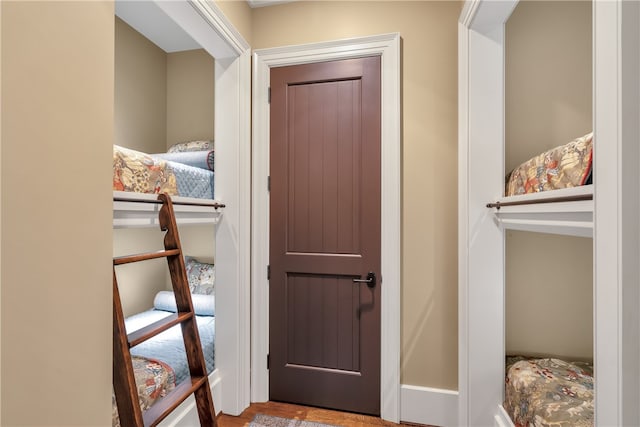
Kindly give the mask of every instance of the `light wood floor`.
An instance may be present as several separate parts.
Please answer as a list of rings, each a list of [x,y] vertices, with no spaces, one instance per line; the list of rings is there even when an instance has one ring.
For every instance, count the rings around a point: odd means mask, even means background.
[[[219,427],[241,427],[248,426],[251,421],[254,417],[258,413],[280,417],[319,422],[346,427],[357,427],[380,426],[390,427],[405,426],[415,426],[415,424],[408,424],[404,423],[398,424],[384,421],[379,418],[357,414],[348,413],[284,403],[274,402],[267,402],[265,403],[253,403],[239,416],[219,415],[217,419]]]

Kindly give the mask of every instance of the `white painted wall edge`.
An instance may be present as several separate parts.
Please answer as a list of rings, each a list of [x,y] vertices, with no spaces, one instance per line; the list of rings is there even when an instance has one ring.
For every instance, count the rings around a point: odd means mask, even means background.
[[[447,427],[450,426],[458,426],[458,392],[451,390],[433,388],[409,385],[401,385],[400,412],[400,419],[404,422]]]

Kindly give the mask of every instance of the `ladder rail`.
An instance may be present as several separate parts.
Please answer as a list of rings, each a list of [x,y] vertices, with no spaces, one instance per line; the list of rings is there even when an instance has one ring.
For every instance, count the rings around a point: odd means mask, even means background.
[[[199,331],[194,317],[181,324],[185,347],[191,377],[207,376],[206,367],[200,344]],[[180,255],[167,257],[168,264],[173,286],[174,294],[178,311],[193,311],[192,301],[187,279],[184,257]],[[159,213],[160,228],[165,231],[164,244],[166,250],[173,249],[182,250],[172,204],[168,195],[162,193],[158,198],[164,201]],[[208,404],[213,409],[213,403],[210,389],[207,387],[205,391],[202,387],[195,391],[196,403],[200,420],[201,426],[216,426],[215,411],[210,412],[205,409]]]
[[[114,287],[113,352],[113,383],[120,420],[123,427],[147,427],[157,425],[190,395],[194,396],[201,426],[216,427],[217,423],[210,386],[185,268],[185,264],[173,208],[170,196],[164,193],[157,196],[162,204],[159,213],[160,229],[165,232],[164,241],[165,250],[161,251],[114,258],[113,283]],[[167,261],[178,312],[130,334],[126,333],[125,323],[115,270],[117,265],[149,260],[165,257]],[[190,379],[183,382],[143,414],[139,404],[130,348],[155,336],[180,323],[190,375]]]
[[[139,404],[131,356],[128,343],[121,301],[114,267],[113,274],[113,386],[121,426],[141,426],[143,422],[141,411]]]

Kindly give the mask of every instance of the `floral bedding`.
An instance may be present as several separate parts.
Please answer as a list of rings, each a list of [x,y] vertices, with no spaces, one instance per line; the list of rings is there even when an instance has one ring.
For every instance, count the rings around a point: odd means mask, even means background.
[[[593,133],[589,133],[566,144],[552,149],[540,154],[525,162],[513,170],[507,177],[505,195],[510,196],[578,186],[588,184],[591,178],[592,170],[593,144]]]
[[[569,362],[554,358],[532,359],[517,356],[507,358],[507,369],[504,408],[510,416],[516,427],[585,427],[594,425],[594,409],[593,368],[592,364],[584,362]]]
[[[115,145],[113,148],[113,189],[119,191],[156,194],[164,192],[170,195],[178,195],[178,190],[176,177],[171,169],[167,167],[167,161],[160,159],[155,159],[147,154]]]
[[[113,152],[113,190],[132,192],[157,194],[163,192],[172,195],[205,199],[214,199],[214,172],[206,168],[197,167],[148,154],[114,145]]]
[[[151,359],[137,356],[132,356],[133,367],[139,398],[140,407],[144,411],[148,409],[159,399],[175,388],[176,382],[174,371],[170,366],[158,360]],[[114,393],[112,393],[112,427],[120,427],[120,422]]]

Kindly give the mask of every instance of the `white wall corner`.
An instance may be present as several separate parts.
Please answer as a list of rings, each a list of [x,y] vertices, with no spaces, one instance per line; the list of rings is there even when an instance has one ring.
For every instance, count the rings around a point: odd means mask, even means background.
[[[433,388],[409,385],[401,385],[400,414],[401,421],[406,422],[428,425],[448,427],[458,426],[458,392],[451,390]]]

